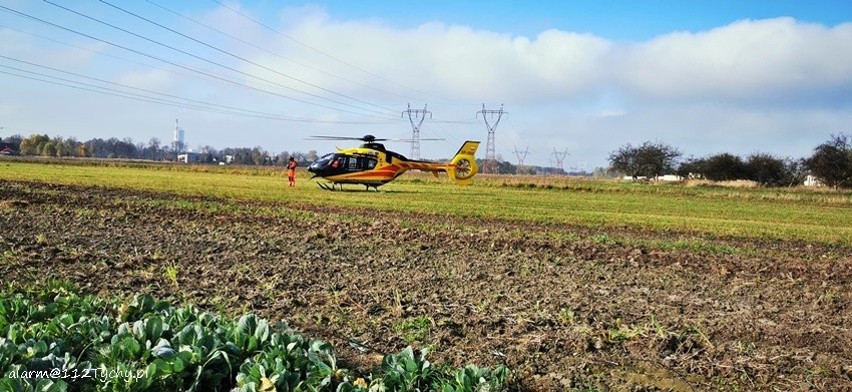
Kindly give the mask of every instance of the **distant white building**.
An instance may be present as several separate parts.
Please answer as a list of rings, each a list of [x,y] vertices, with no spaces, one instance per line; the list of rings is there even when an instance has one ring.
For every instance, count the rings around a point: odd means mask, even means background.
[[[806,177],[803,184],[804,186],[813,187],[820,187],[825,185],[818,179],[818,178],[810,174],[806,176]]]
[[[659,182],[680,182],[684,180],[684,178],[683,177],[678,175],[668,174],[669,175],[664,175],[655,177],[655,180]]]
[[[199,158],[199,154],[198,153],[190,152],[186,152],[188,153],[178,154],[177,157],[177,161],[180,163],[185,163],[187,164],[194,163],[198,162]]]

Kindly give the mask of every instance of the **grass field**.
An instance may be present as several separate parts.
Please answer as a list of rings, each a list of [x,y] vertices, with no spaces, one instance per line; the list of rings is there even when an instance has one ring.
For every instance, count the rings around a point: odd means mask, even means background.
[[[472,186],[458,188],[445,178],[436,178],[418,173],[408,173],[398,180],[381,188],[382,192],[364,192],[362,187],[352,186],[346,192],[331,192],[319,189],[301,172],[297,189],[288,189],[281,169],[261,168],[126,164],[48,164],[0,161],[0,179],[111,187],[174,193],[186,196],[212,196],[239,200],[280,201],[469,217],[573,224],[591,227],[624,228],[751,239],[803,241],[852,246],[852,193],[820,190],[753,188],[690,187],[668,184],[637,184],[560,177],[478,176]]]
[[[852,332],[848,312],[852,299],[852,193],[805,189],[739,188],[628,183],[562,177],[478,176],[470,187],[457,187],[446,179],[412,172],[374,193],[352,185],[347,191],[323,191],[300,172],[297,188],[288,188],[282,169],[64,160],[43,161],[1,160],[0,177],[0,274],[11,286],[42,287],[57,279],[117,304],[144,293],[231,317],[250,312],[270,320],[282,320],[302,333],[330,342],[353,376],[375,381],[376,354],[401,352],[408,346],[429,351],[436,362],[457,368],[472,363],[494,369],[503,364],[512,372],[507,386],[511,391],[698,390],[852,390]]]

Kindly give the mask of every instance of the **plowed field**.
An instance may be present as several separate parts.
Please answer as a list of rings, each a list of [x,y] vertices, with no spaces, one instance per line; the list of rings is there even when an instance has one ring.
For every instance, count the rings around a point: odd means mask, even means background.
[[[270,201],[239,201],[95,187],[8,181],[0,183],[0,275],[3,281],[34,284],[50,279],[69,279],[87,293],[123,296],[144,292],[226,313],[253,311],[271,320],[284,320],[306,335],[331,340],[341,358],[365,369],[373,365],[377,354],[396,351],[408,345],[432,349],[432,363],[493,365],[504,362],[513,370],[512,389],[539,391],[578,389],[655,390],[852,390],[852,251],[846,246],[702,236],[702,249],[644,245],[693,238],[696,234],[497,220]]]

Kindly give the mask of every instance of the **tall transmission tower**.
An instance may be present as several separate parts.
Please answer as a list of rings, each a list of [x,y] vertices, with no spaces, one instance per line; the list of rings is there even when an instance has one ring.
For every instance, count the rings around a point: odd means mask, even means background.
[[[556,165],[560,172],[564,172],[563,163],[565,158],[568,154],[567,147],[563,152],[557,151],[554,146],[554,150],[552,154],[554,157],[556,164]]]
[[[173,149],[175,153],[180,153],[184,151],[186,147],[185,134],[185,130],[179,127],[178,120],[177,118],[175,121],[175,126],[173,136]]]
[[[412,109],[409,102],[407,110],[402,111],[402,116],[408,115],[412,127],[411,150],[410,158],[417,160],[420,159],[420,129],[427,113],[431,119],[431,113],[426,109],[428,105],[424,104],[424,109]],[[416,125],[414,121],[419,119]]]
[[[498,166],[496,158],[495,137],[494,137],[496,128],[500,121],[503,115],[504,114],[509,114],[503,110],[503,105],[502,103],[499,110],[486,110],[483,102],[483,109],[477,113],[477,115],[482,114],[486,127],[488,131],[486,161],[482,171],[485,172],[496,173]],[[489,119],[493,119],[496,115],[496,120],[493,125],[489,123]]]
[[[514,151],[515,154],[518,159],[518,166],[522,166],[524,165],[524,161],[529,152],[527,146],[524,151],[518,151],[517,146]]]

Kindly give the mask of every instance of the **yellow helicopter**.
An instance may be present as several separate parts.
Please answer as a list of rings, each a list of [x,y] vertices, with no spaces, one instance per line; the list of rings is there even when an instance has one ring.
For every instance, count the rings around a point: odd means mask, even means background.
[[[362,137],[314,136],[313,140],[359,140],[364,142],[360,147],[346,148],[324,155],[308,166],[308,171],[314,174],[312,178],[320,177],[331,183],[317,183],[323,189],[334,190],[337,185],[342,190],[343,184],[358,184],[366,186],[366,190],[375,189],[395,179],[408,170],[417,170],[430,172],[437,177],[439,172],[444,172],[459,185],[467,185],[478,170],[474,157],[480,141],[466,141],[449,163],[438,163],[409,159],[398,153],[386,149],[379,141],[407,141],[409,140],[381,139],[369,134]]]

